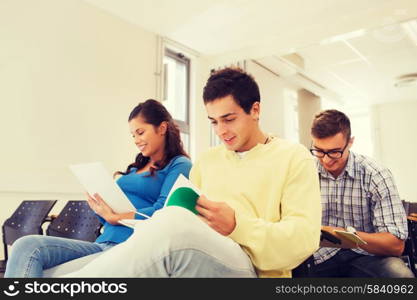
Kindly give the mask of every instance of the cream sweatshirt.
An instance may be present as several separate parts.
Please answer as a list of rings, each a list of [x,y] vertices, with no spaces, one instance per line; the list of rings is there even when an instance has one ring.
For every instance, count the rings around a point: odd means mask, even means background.
[[[225,202],[235,210],[236,227],[229,237],[241,245],[242,249],[248,254],[257,271],[259,277],[291,277],[291,270],[312,254],[319,246],[321,222],[321,204],[318,174],[313,157],[303,146],[275,137],[269,144],[259,144],[246,153],[240,158],[235,152],[227,150],[223,145],[213,148],[201,156],[193,166],[190,173],[190,179],[202,192],[208,199],[214,201]]]

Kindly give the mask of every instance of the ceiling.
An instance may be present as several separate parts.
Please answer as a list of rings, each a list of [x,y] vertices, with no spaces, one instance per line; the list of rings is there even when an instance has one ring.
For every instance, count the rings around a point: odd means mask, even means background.
[[[281,56],[275,55],[262,58],[257,60],[258,62],[279,74],[287,80],[303,86],[316,93],[328,98],[337,99],[346,104],[356,105],[365,103],[372,104],[385,102],[417,100],[417,20],[413,20],[380,28],[375,30],[362,31],[347,35],[337,36],[313,45],[298,49],[296,53],[301,59],[302,63],[293,63],[288,55]],[[413,84],[396,87],[397,78],[407,74],[415,74],[416,80]],[[306,81],[306,78],[313,82],[308,85],[300,80]]]
[[[202,1],[178,0],[174,1],[164,0],[83,0],[89,3],[138,26],[182,44],[220,63],[240,59],[254,59],[288,80],[302,87],[307,87],[315,93],[325,97],[339,99],[344,102],[359,103],[365,101],[370,104],[390,101],[413,100],[417,101],[417,85],[399,88],[394,87],[394,78],[409,73],[417,73],[417,22],[412,20],[417,18],[417,0],[314,0],[314,6],[311,0],[218,0]],[[295,64],[284,55],[295,52],[302,60],[303,64]]]

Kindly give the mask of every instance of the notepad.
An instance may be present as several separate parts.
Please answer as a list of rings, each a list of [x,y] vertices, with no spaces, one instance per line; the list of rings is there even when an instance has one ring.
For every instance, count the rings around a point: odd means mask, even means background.
[[[337,235],[354,243],[358,245],[362,245],[367,244],[367,242],[363,240],[357,235],[353,233],[345,231],[334,230],[334,231]]]
[[[117,213],[124,213],[134,211],[136,211],[136,209],[109,173],[101,162],[95,162],[91,163],[79,164],[69,166],[70,169],[87,192],[92,196],[97,192],[109,206]]]

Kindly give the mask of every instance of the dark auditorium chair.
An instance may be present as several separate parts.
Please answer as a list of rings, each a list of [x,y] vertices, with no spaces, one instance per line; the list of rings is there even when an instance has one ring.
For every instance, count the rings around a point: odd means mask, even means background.
[[[408,235],[407,239],[405,243],[405,248],[403,253],[402,258],[417,278],[416,262],[417,263],[417,202],[409,202],[402,200],[403,205],[407,216],[408,230]]]
[[[86,200],[72,200],[67,202],[67,203],[57,217],[53,218],[46,231],[47,235],[81,240],[94,242],[100,233],[101,224],[94,212],[90,208]]]
[[[19,206],[12,215],[12,216],[3,223],[2,228],[4,251],[4,260],[0,261],[0,273],[3,274],[5,270],[8,257],[8,246],[13,244],[18,238],[28,235],[34,234],[41,235],[43,234],[42,225],[47,219],[49,213],[58,200],[24,200]]]

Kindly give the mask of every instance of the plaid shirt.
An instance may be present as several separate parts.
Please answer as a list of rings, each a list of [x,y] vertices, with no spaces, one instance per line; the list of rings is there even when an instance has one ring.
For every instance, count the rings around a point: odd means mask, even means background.
[[[342,227],[353,226],[356,230],[369,233],[384,232],[389,232],[400,239],[405,240],[408,235],[406,215],[391,173],[388,169],[377,165],[374,161],[367,157],[350,152],[345,169],[336,179],[329,173],[325,170],[317,159],[317,164],[319,173],[322,204],[322,225],[327,226]],[[322,247],[314,255],[315,263],[318,264],[327,260],[336,254],[340,249],[336,248]],[[367,255],[373,255],[363,250],[356,247],[353,251]]]

